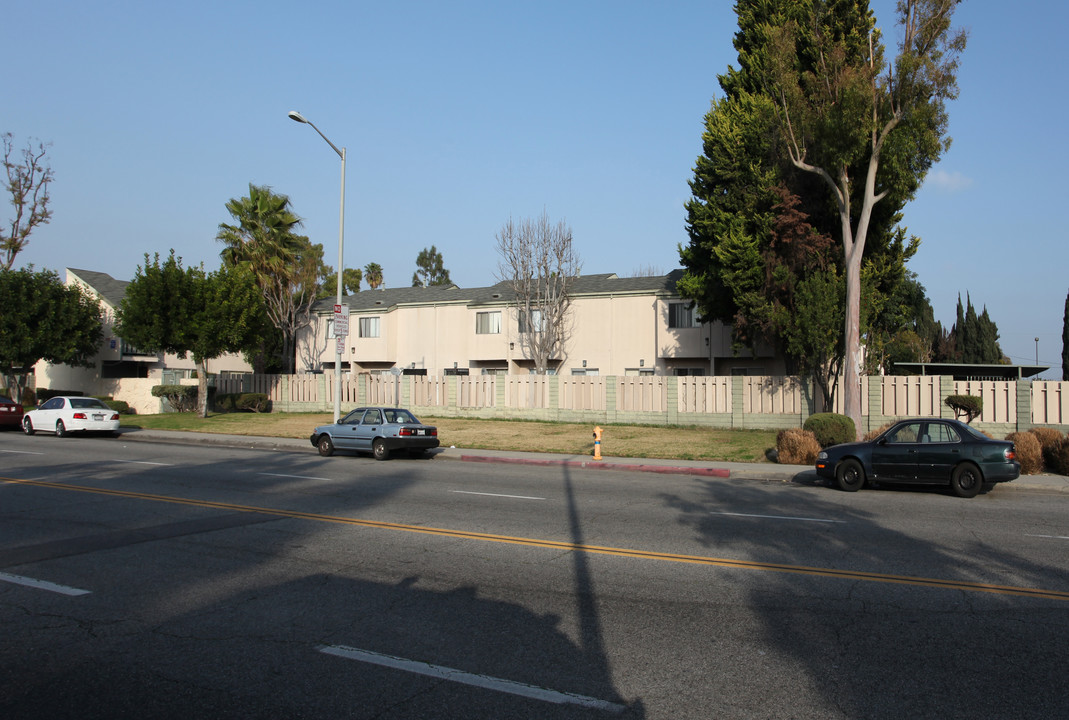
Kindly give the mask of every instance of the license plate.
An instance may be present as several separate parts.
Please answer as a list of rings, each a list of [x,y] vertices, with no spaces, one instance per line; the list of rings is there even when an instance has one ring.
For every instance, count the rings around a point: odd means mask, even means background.
[[[423,429],[417,429],[416,434],[419,435],[425,435],[426,433],[427,432]]]
[[[106,415],[102,414],[95,414],[92,416],[94,421],[103,421]]]

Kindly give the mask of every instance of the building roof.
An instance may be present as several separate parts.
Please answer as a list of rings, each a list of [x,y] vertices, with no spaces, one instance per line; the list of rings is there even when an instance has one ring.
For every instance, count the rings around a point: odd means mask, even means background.
[[[489,305],[513,301],[516,295],[505,281],[491,286],[465,289],[455,285],[445,286],[383,288],[361,291],[355,294],[343,296],[343,302],[353,311],[388,309],[399,305],[452,303],[471,305]],[[614,273],[578,276],[572,286],[571,295],[598,295],[652,293],[676,295],[676,283],[682,274],[682,270],[676,270],[666,275],[648,277],[620,278]],[[329,297],[316,302],[312,309],[321,312],[330,312],[335,302],[335,297]]]
[[[67,272],[73,275],[94,290],[110,305],[117,308],[120,304],[130,283],[129,281],[117,280],[104,273],[72,268],[66,268]]]
[[[909,373],[921,375],[948,375],[953,376],[955,380],[988,380],[992,379],[1007,380],[1015,380],[1032,377],[1048,370],[1050,366],[1025,365],[981,364],[951,363],[923,363],[895,362],[895,368]]]

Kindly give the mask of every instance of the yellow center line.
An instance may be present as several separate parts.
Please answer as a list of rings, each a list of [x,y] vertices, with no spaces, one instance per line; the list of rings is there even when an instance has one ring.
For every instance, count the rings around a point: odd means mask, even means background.
[[[961,581],[805,566],[659,552],[475,532],[368,520],[323,514],[152,494],[51,482],[0,477],[0,482],[54,489],[231,511],[257,513],[285,518],[344,524],[362,527],[426,534],[453,538],[512,544],[558,550],[583,552],[647,560],[655,560],[740,569],[779,572],[860,581],[901,584],[933,588],[992,593],[1058,600],[1069,600],[1069,592]]]

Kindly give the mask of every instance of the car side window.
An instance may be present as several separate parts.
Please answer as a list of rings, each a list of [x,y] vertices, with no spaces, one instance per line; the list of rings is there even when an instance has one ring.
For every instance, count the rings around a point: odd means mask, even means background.
[[[928,427],[928,433],[930,437],[930,442],[937,443],[945,443],[958,442],[960,439],[958,433],[951,427],[942,423],[931,423]]]
[[[367,425],[382,424],[381,414],[379,410],[373,409],[368,411],[363,418],[363,424]]]
[[[52,410],[59,409],[63,407],[63,400],[60,398],[52,398],[44,403],[41,407],[42,410]]]
[[[909,423],[897,429],[893,434],[888,437],[888,442],[894,444],[911,443],[915,443],[919,441],[920,431],[920,427],[919,423]]]

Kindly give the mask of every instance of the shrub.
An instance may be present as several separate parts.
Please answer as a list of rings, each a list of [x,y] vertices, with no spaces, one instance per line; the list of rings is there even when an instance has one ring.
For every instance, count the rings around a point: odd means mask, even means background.
[[[1043,456],[1047,471],[1061,475],[1069,475],[1069,438],[1063,437],[1059,443],[1043,451]]]
[[[1028,432],[1035,436],[1042,451],[1046,451],[1060,444],[1065,438],[1062,433],[1053,428],[1045,427],[1033,427]]]
[[[249,411],[257,413],[269,411],[270,407],[270,401],[267,395],[262,393],[242,393],[238,396],[235,404],[238,410]]]
[[[955,418],[960,419],[964,416],[968,424],[982,413],[983,405],[982,397],[967,395],[950,395],[945,400],[945,404],[955,410]]]
[[[811,431],[822,448],[842,443],[855,441],[857,436],[855,426],[852,420],[847,416],[834,413],[818,413],[811,416],[805,421],[803,429]]]
[[[152,387],[151,392],[153,396],[167,400],[174,412],[193,412],[197,409],[198,387],[193,385],[158,385]]]
[[[1043,453],[1039,441],[1032,432],[1014,432],[1007,435],[1005,439],[1014,442],[1017,458],[1020,463],[1022,474],[1040,474],[1043,470]]]
[[[270,412],[270,401],[267,395],[262,393],[225,393],[214,396],[214,408],[220,412]]]
[[[812,431],[796,428],[781,430],[777,435],[777,452],[778,462],[782,464],[805,465],[811,465],[815,463],[817,455],[821,449],[820,445]]]

